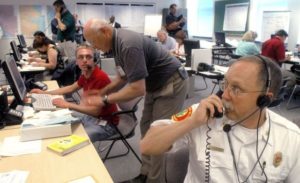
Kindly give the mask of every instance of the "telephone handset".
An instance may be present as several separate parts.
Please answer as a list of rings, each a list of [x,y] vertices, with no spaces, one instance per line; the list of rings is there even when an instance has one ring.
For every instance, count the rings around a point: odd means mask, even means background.
[[[214,117],[215,118],[219,118],[223,117],[223,112],[219,112],[216,106],[214,106],[214,112],[215,110]],[[220,90],[215,94],[220,98],[221,98],[223,93],[224,92]]]
[[[22,123],[23,119],[22,120],[23,116],[23,112],[13,109],[7,109],[9,110],[5,113],[5,117],[4,117],[6,120],[6,125],[13,125]]]

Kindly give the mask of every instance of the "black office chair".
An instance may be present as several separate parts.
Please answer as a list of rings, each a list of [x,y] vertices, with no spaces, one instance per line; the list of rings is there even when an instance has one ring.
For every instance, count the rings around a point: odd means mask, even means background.
[[[130,151],[130,149],[140,163],[142,162],[140,158],[133,149],[126,139],[128,139],[135,135],[135,129],[137,125],[137,118],[135,114],[138,108],[138,104],[141,100],[144,97],[138,97],[128,102],[119,103],[118,106],[120,110],[119,111],[112,114],[114,116],[118,116],[119,118],[119,123],[115,128],[117,132],[117,134],[112,136],[105,140],[108,141],[112,141],[103,159],[104,162],[105,160],[115,158],[127,155]],[[110,153],[114,145],[117,141],[122,141],[126,148],[126,152],[115,155],[110,155]]]
[[[295,95],[297,89],[300,88],[300,65],[296,65],[292,66],[291,70],[296,76],[296,83],[290,96],[287,104],[286,107],[289,111],[289,109],[293,109],[299,107],[300,107],[300,106],[289,107],[291,100],[294,96],[294,93]]]
[[[276,98],[272,101],[268,107],[270,108],[277,107],[278,112],[281,114],[280,105],[285,99],[285,97],[287,93],[287,82],[289,79],[290,78],[285,78],[287,79],[283,80],[283,82],[278,94]]]

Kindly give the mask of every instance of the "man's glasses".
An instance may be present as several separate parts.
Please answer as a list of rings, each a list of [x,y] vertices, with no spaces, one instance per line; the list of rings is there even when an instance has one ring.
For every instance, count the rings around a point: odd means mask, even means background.
[[[80,55],[76,58],[79,60],[83,60],[85,59],[88,60],[92,60],[93,58],[93,56],[91,55]]]
[[[229,85],[227,81],[221,81],[219,84],[220,90],[224,92],[226,88],[227,89],[229,90],[229,94],[232,96],[238,96],[243,93],[250,93],[263,92],[265,91],[244,91],[240,88],[237,86],[235,86]]]

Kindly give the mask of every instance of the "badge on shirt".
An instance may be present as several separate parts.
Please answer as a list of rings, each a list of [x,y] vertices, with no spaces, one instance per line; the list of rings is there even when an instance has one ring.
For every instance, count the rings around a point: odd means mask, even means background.
[[[185,109],[182,111],[172,116],[172,120],[176,122],[179,122],[191,116],[192,114],[192,107],[187,107],[189,108]]]
[[[121,66],[116,66],[116,69],[119,75],[122,77],[126,76],[125,72],[124,71]]]
[[[278,167],[281,163],[282,161],[282,152],[278,152],[274,154],[273,163],[274,167]]]

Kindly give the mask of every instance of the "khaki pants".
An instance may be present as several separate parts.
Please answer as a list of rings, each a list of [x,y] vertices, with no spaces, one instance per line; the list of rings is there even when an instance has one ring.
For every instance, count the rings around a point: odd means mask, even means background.
[[[187,79],[183,80],[179,75],[177,71],[167,82],[164,87],[154,92],[147,92],[145,98],[143,114],[140,124],[141,132],[143,138],[153,121],[160,119],[170,119],[171,116],[181,111],[187,94],[188,84]],[[164,155],[154,156],[150,156],[142,155],[142,163],[141,174],[147,175],[147,183],[154,183],[165,182],[164,177],[164,170],[163,159]]]

